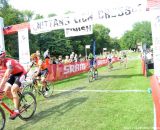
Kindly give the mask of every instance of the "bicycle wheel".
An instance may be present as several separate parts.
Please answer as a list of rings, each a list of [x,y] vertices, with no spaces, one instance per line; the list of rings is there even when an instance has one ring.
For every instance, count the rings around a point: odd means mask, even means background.
[[[4,110],[0,107],[0,130],[3,130],[5,126],[6,119]]]
[[[46,98],[50,98],[48,97],[52,96],[54,89],[54,84],[50,82],[47,82],[47,84],[46,88],[43,92],[43,96]]]
[[[98,79],[98,70],[96,69],[94,73],[94,76],[95,80]]]
[[[92,71],[89,71],[88,74],[88,78],[89,82],[92,82],[93,80],[93,75]]]
[[[34,114],[35,113],[37,104],[35,96],[30,92],[25,92],[21,94],[20,99],[20,104],[19,102],[20,108],[19,106],[20,113],[19,118],[23,120],[27,120],[31,118]]]
[[[39,89],[37,84],[37,80],[36,79],[33,83],[25,86],[24,87],[22,91],[23,92],[31,92],[35,95],[33,96],[37,96],[39,93]]]
[[[32,92],[33,90],[33,86],[31,85],[27,85],[22,88],[22,92]]]

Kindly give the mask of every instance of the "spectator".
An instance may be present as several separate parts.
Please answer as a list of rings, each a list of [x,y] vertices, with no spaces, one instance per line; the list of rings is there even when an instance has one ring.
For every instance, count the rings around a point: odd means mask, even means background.
[[[62,64],[63,62],[62,61],[62,57],[61,54],[58,58],[58,64]]]
[[[73,51],[70,56],[71,63],[72,62],[74,62],[74,58],[75,54]]]
[[[57,64],[57,60],[55,56],[52,58],[52,64]]]
[[[74,62],[77,62],[78,60],[78,55],[76,53],[74,56]]]
[[[66,55],[65,58],[64,62],[65,64],[70,63],[70,60],[68,55]]]

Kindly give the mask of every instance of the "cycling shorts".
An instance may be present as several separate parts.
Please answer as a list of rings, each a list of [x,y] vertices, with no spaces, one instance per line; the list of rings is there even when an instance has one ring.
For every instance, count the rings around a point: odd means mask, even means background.
[[[38,75],[38,76],[42,76],[46,77],[48,73],[48,69],[47,68],[45,69],[40,71]]]
[[[7,79],[7,83],[9,83],[11,85],[16,84],[20,87],[22,82],[25,80],[25,74],[24,76],[23,72],[22,72],[15,74],[11,74],[8,80]]]

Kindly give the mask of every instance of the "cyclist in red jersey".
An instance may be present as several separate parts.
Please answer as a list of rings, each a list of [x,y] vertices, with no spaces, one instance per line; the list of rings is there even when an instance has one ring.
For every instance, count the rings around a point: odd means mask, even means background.
[[[0,51],[0,67],[1,67],[6,70],[2,79],[1,80],[0,85],[0,89],[4,91],[5,92],[7,92],[7,90],[11,89],[11,93],[13,97],[13,101],[15,109],[14,108],[14,113],[10,115],[10,119],[15,119],[19,114],[19,97],[17,91],[19,91],[19,87],[21,86],[21,82],[25,79],[26,72],[24,68],[19,62],[14,59],[8,58],[5,57],[6,54],[5,51]]]

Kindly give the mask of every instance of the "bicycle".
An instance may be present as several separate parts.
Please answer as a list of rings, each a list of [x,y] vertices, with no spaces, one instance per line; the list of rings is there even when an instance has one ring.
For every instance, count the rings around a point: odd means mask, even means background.
[[[41,79],[39,78],[33,78],[35,79],[30,79],[29,83],[26,79],[26,82],[24,86],[23,91],[26,91],[33,92],[35,96],[39,95],[43,95],[43,97],[48,98],[53,94],[53,90],[54,88],[51,82],[46,81],[46,88],[43,88],[43,86],[41,82]]]
[[[91,67],[88,73],[88,78],[89,82],[93,82],[91,81],[96,80],[98,79],[98,70],[96,68],[92,67]]]
[[[35,113],[37,104],[35,96],[30,92],[23,92],[25,93],[18,91],[18,94],[20,98],[19,103],[19,109],[20,115],[18,117],[22,120],[26,121],[30,119],[34,114]],[[3,91],[1,92],[0,93],[0,105],[3,107],[0,107],[0,130],[3,130],[5,126],[6,120],[6,116],[4,111],[3,108],[11,114],[13,114],[14,110],[13,110],[3,101],[4,97],[6,97],[4,93],[4,91]]]
[[[113,67],[112,61],[109,61],[108,66],[109,71],[111,71]]]

